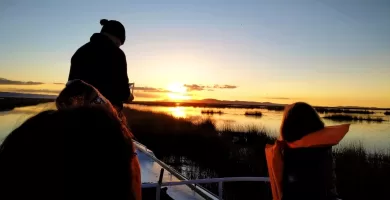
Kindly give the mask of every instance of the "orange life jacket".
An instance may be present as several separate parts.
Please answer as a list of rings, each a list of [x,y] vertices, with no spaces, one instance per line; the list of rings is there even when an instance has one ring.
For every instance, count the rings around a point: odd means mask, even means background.
[[[309,134],[305,136],[299,140],[292,142],[286,142],[281,139],[279,139],[272,145],[267,144],[265,148],[266,158],[269,175],[271,186],[273,198],[275,200],[281,200],[282,196],[283,158],[283,148],[285,144],[290,148],[302,148],[315,147],[332,146],[338,144],[343,138],[349,130],[350,124],[342,124],[344,125],[330,126],[326,127],[323,129]]]

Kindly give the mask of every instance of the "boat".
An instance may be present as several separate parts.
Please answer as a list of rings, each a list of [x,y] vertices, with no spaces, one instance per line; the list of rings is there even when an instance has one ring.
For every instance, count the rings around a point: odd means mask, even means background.
[[[172,199],[179,200],[219,200],[223,199],[223,183],[226,182],[252,181],[261,182],[269,182],[269,177],[233,177],[217,178],[205,179],[189,180],[174,169],[163,162],[156,157],[153,152],[144,145],[136,141],[134,141],[141,169],[141,175],[142,189],[155,188],[156,194],[155,193],[156,200],[160,200],[162,186],[167,188],[166,192]],[[218,194],[213,193],[198,184],[204,184],[205,183],[218,183]]]

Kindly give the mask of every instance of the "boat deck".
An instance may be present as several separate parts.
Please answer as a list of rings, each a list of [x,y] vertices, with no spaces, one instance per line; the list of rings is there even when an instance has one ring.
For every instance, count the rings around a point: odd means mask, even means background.
[[[136,143],[137,147],[137,153],[140,164],[141,170],[141,179],[142,183],[157,183],[159,178],[161,168],[164,168],[165,170],[163,177],[162,182],[172,182],[181,181],[176,175],[171,173],[171,169],[167,169],[167,167],[161,165],[162,163],[156,160],[153,153],[145,147],[138,143]],[[201,200],[206,199],[200,195],[193,189],[186,185],[179,185],[177,186],[167,186],[168,190],[167,189],[167,194],[174,199],[183,200]],[[208,192],[202,191],[203,195]],[[210,194],[206,194],[208,196],[213,196]],[[209,199],[211,198],[206,198]]]

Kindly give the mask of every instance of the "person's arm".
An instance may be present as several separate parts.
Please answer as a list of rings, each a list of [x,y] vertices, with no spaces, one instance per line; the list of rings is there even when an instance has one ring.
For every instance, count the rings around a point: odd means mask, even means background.
[[[78,79],[80,78],[80,62],[78,54],[78,50],[72,57],[71,60],[70,73],[69,71],[68,81]]]
[[[122,102],[128,102],[130,95],[129,81],[127,73],[127,63],[125,54],[122,51],[120,67],[118,76],[118,84],[120,88],[119,87],[120,98]]]

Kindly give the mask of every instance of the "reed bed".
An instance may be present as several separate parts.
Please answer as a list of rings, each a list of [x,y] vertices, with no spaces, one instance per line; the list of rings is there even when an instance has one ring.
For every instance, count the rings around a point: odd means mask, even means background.
[[[265,160],[264,148],[267,143],[273,143],[275,139],[270,132],[263,128],[253,128],[240,129],[227,125],[218,131],[212,119],[207,118],[200,122],[195,123],[183,118],[178,119],[166,114],[147,111],[141,111],[125,108],[124,113],[137,140],[149,147],[162,160],[176,169],[185,176],[191,179],[219,177],[250,176],[268,176],[267,166]],[[337,188],[342,199],[388,199],[390,184],[390,156],[389,152],[368,153],[363,147],[361,143],[353,143],[333,149],[336,162]],[[269,184],[263,183],[243,183],[230,183],[224,184],[224,199],[272,199],[271,190]],[[218,191],[217,184],[208,184],[204,186],[214,192]]]

